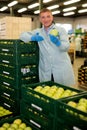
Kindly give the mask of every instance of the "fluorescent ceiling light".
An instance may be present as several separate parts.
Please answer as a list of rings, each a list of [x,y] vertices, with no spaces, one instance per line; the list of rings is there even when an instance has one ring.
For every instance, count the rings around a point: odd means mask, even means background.
[[[55,5],[47,7],[49,10],[55,9],[59,7],[59,5]]]
[[[11,7],[17,4],[18,2],[19,1],[14,1],[10,3],[9,2],[8,7]]]
[[[39,14],[40,12],[40,10],[36,10],[35,12],[34,10],[34,14]]]
[[[78,13],[83,13],[87,12],[87,9],[81,9],[83,10],[79,10]]]
[[[61,12],[59,11],[53,11],[52,13],[53,15],[58,14]]]
[[[27,8],[22,8],[18,10],[18,14],[19,13],[23,12],[27,10]]]
[[[53,0],[43,0],[43,3],[47,3]]]
[[[39,6],[39,3],[35,3],[33,4],[28,6],[29,9],[35,8],[35,7]]]
[[[67,12],[69,13],[64,13],[63,16],[66,16],[76,14],[73,12]]]
[[[3,6],[0,10],[0,11],[4,11],[9,8],[7,6]]]
[[[82,3],[82,7],[87,7],[87,3],[83,4]]]
[[[64,5],[68,5],[74,3],[81,1],[79,0],[70,0],[65,2],[64,1]]]
[[[67,8],[63,9],[63,12],[72,11],[70,10],[75,10],[77,8],[75,7],[69,7],[71,8]]]

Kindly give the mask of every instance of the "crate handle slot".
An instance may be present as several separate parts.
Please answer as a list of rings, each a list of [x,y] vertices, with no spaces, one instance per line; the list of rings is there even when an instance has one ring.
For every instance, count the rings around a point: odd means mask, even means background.
[[[6,49],[2,49],[2,51],[8,52],[10,50]]]
[[[10,108],[11,106],[6,103],[4,103],[4,105]]]
[[[39,128],[41,128],[41,125],[40,125],[34,121],[32,120],[30,120],[30,124],[31,123],[35,125]]]
[[[3,74],[5,74],[9,75],[11,73],[4,71],[3,70]]]
[[[10,97],[10,95],[4,92],[3,94],[9,97]]]
[[[40,111],[42,111],[42,108],[34,104],[31,104],[32,107],[38,109]]]
[[[78,128],[79,127],[73,126],[73,130],[82,130]]]
[[[10,86],[10,84],[9,83],[3,82],[4,85]]]
[[[9,63],[9,61],[3,60],[1,61],[4,63]]]

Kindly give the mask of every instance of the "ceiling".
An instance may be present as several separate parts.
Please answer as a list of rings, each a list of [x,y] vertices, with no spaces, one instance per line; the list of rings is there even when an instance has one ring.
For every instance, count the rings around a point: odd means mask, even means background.
[[[74,6],[78,7],[76,9],[75,11],[74,9],[75,14],[67,16],[68,17],[76,17],[83,16],[87,16],[87,12],[85,13],[78,13],[78,10],[83,9],[82,4],[87,3],[87,0],[80,0],[79,2],[68,5],[64,5],[63,3],[69,0],[53,0],[47,3],[42,3],[42,0],[18,0],[18,4],[17,4],[11,8],[9,8],[6,10],[2,12],[1,10],[0,13],[10,14],[14,14],[14,16],[22,16],[23,14],[28,15],[35,15],[34,12],[35,11],[39,9],[40,8],[48,8],[46,7],[51,6],[57,4],[60,6],[56,9],[51,11],[60,10],[60,13],[55,15],[55,16],[59,17],[63,17],[63,12],[64,14],[63,10],[64,8],[68,8]],[[13,0],[0,0],[0,8],[4,7],[2,6],[6,6]],[[36,2],[40,2],[43,4],[37,7],[32,9],[28,9],[28,5],[30,5],[34,3]],[[27,11],[20,13],[17,12],[17,10],[22,8],[25,7],[27,8]],[[84,7],[84,9],[87,9],[87,7]]]

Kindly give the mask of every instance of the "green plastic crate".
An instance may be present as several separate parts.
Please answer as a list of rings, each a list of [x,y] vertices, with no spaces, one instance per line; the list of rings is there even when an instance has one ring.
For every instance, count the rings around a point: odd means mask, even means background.
[[[6,39],[4,40],[0,40],[0,53],[5,53],[9,54],[13,53],[18,50],[18,52],[23,53],[33,53],[37,51],[38,45],[37,47],[37,42],[29,42],[25,44],[23,41],[17,39],[11,40],[12,39],[8,40],[10,39]]]
[[[15,117],[11,117],[7,119],[2,119],[4,120],[0,121],[0,127],[3,126],[4,123],[8,123],[11,124],[15,121],[13,120],[20,119],[21,119],[22,123],[25,123],[27,127],[31,127],[32,129],[33,130],[40,130],[40,129],[34,126],[23,118],[22,116],[13,116]]]
[[[40,85],[44,87],[45,86],[50,85],[48,86],[56,85],[57,87],[61,87],[65,89],[69,89],[77,92],[79,93],[82,91],[72,88],[71,88],[67,86],[61,85],[57,83],[50,81],[46,82],[38,83],[33,84],[25,85],[23,85],[21,89],[21,93],[22,99],[26,100],[26,102],[29,102],[27,103],[32,105],[33,103],[33,106],[36,106],[36,108],[37,111],[40,109],[37,109],[38,108],[40,108],[45,115],[46,113],[46,115],[50,113],[51,111],[51,113],[55,113],[55,112],[56,108],[55,110],[57,104],[57,100],[56,100],[52,98],[42,94],[38,92],[34,91],[34,89],[36,86],[40,86]],[[34,108],[35,110],[35,107]]]
[[[36,54],[34,54],[36,53],[32,54],[25,56],[27,55],[18,57],[13,55],[14,56],[10,55],[2,55],[4,54],[0,55],[0,63],[3,63],[11,66],[18,65],[22,65],[31,64],[29,65],[37,64],[38,63],[38,59]],[[17,54],[18,56],[18,53]]]
[[[38,44],[35,42],[29,42],[25,44],[23,41],[17,39],[11,40],[11,39],[6,40],[8,39],[4,40],[0,40],[0,80],[1,78],[0,83],[2,85],[7,85],[7,87],[9,87],[16,88],[16,89],[20,88],[22,84],[27,84],[39,82],[38,71],[39,55]]]
[[[56,118],[55,119],[55,129],[53,130],[76,130],[74,129],[73,129],[64,122],[62,120],[62,122]],[[78,129],[77,128],[77,130],[78,130]]]
[[[13,114],[12,110],[10,110],[8,105],[7,105],[2,101],[0,101],[0,121],[3,121],[1,120],[6,119],[10,117],[13,117],[14,114]],[[5,112],[4,110],[4,112],[2,116],[1,110],[2,112],[2,106],[3,108],[5,111],[6,110]],[[8,112],[9,111],[11,113],[6,113],[7,110]]]
[[[7,108],[8,110],[8,107],[10,111],[12,111],[14,115],[18,115],[20,112],[20,99],[13,99],[9,97],[3,96],[5,95],[0,95],[0,103],[3,107],[3,103],[6,109]]]
[[[0,85],[0,96],[3,95],[9,98],[15,99],[19,99],[20,97],[20,89],[11,88],[6,86],[7,85]]]
[[[55,120],[54,115],[51,114],[51,113],[48,115],[44,115],[43,113],[35,111],[36,110],[31,108],[33,107],[27,103],[25,102],[27,101],[21,100],[20,110],[22,110],[20,112],[23,117],[28,121],[32,123],[34,125],[40,128],[40,129],[47,130],[51,130],[49,129],[54,130],[54,125],[55,121],[54,123]]]
[[[70,101],[73,101],[77,103],[81,98],[86,98],[87,100],[87,92],[83,92],[79,94],[72,97],[67,97],[69,98],[62,99],[58,101],[58,104],[56,109],[57,109],[56,113],[56,117],[59,121],[60,120],[61,123],[65,123],[67,125],[72,129],[76,128],[79,129],[83,130],[87,130],[87,113],[77,109],[66,104]]]

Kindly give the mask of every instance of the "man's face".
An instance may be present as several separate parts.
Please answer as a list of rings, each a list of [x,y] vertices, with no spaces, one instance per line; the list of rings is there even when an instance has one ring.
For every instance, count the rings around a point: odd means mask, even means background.
[[[45,26],[43,27],[47,28],[52,24],[53,18],[52,14],[49,12],[44,12],[40,14],[40,22]]]

